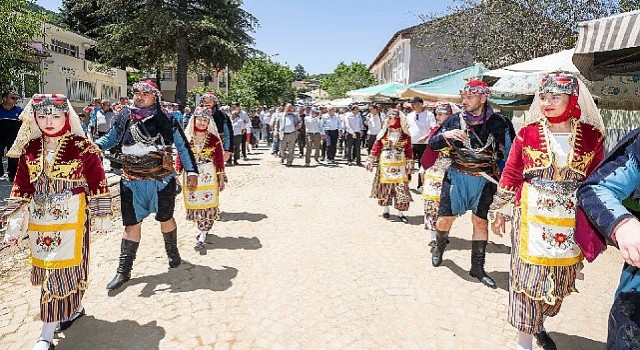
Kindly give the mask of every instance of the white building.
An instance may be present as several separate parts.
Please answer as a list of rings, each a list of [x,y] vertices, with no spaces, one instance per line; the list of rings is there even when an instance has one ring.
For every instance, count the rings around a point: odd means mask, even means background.
[[[20,93],[26,100],[35,93],[61,93],[66,95],[71,101],[76,110],[85,106],[95,97],[110,99],[115,102],[118,98],[127,94],[127,78],[124,70],[102,66],[86,58],[87,50],[95,46],[96,42],[88,37],[63,29],[51,24],[45,23],[44,28],[44,37],[36,38],[32,46],[43,54],[41,61],[41,76],[26,75],[19,87]]]

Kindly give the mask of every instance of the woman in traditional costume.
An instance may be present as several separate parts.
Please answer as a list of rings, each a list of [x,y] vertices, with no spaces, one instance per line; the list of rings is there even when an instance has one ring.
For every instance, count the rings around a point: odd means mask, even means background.
[[[519,132],[511,150],[490,211],[491,226],[494,233],[501,235],[505,230],[505,221],[513,221],[512,235],[513,243],[510,276],[510,303],[508,320],[519,332],[517,349],[532,349],[533,337],[543,349],[556,349],[556,345],[544,329],[544,320],[557,314],[565,297],[575,291],[575,280],[582,266],[583,255],[574,238],[576,223],[576,191],[579,185],[594,169],[603,157],[603,122],[591,95],[583,84],[573,75],[562,73],[552,73],[544,77],[532,104],[525,124]]]
[[[377,160],[377,167],[370,197],[378,199],[378,204],[383,207],[383,218],[390,218],[389,206],[393,204],[398,211],[398,218],[405,223],[409,221],[403,213],[408,210],[411,200],[408,175],[413,170],[413,152],[407,124],[404,118],[396,108],[388,112],[388,118],[385,126],[378,135],[365,166],[367,170],[373,171],[375,161]]]
[[[64,95],[37,95],[30,101],[20,117],[23,122],[18,138],[9,152],[8,156],[19,157],[18,169],[10,197],[9,224],[5,238],[5,244],[12,245],[18,243],[24,234],[28,235],[30,247],[31,283],[41,287],[40,316],[44,323],[40,336],[33,349],[54,349],[52,342],[55,330],[64,330],[85,313],[81,300],[88,286],[89,230],[104,232],[109,230],[112,213],[110,194],[98,148],[86,139],[78,116]]]
[[[424,169],[423,180],[423,188],[422,197],[424,201],[424,222],[425,228],[430,234],[431,240],[429,244],[432,248],[436,246],[436,237],[437,233],[436,222],[438,217],[438,213],[443,177],[451,162],[449,155],[449,147],[438,151],[433,151],[427,145],[427,149],[423,154],[421,160],[421,168]],[[453,109],[450,103],[438,103],[435,109],[435,113],[437,125],[433,128],[427,138],[429,138],[438,132],[442,124],[449,116],[453,114]]]
[[[186,131],[186,135],[196,159],[198,170],[198,185],[194,191],[183,191],[184,201],[187,212],[187,220],[196,222],[200,231],[197,238],[195,248],[204,250],[206,238],[215,221],[219,221],[219,192],[224,190],[225,185],[224,178],[225,174],[224,170],[223,147],[210,109],[198,106],[189,121]],[[179,156],[176,156],[176,169],[178,173],[182,172],[182,163]]]

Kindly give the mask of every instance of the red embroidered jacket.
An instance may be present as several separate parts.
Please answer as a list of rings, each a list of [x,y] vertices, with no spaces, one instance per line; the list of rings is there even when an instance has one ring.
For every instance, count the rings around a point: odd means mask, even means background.
[[[85,138],[75,135],[68,134],[61,137],[54,158],[53,163],[45,167],[46,150],[43,149],[43,138],[32,139],[24,149],[20,157],[14,183],[10,198],[31,199],[35,191],[34,183],[43,174],[55,181],[72,182],[71,186],[62,186],[66,188],[83,186],[87,188],[89,199],[100,197],[110,197],[108,185],[97,146]],[[77,186],[74,186],[73,182],[77,182]]]
[[[570,139],[572,143],[567,162],[565,172],[561,173],[557,166],[553,165],[554,160],[548,146],[548,129],[543,126],[546,121],[525,125],[519,132],[512,146],[506,165],[499,183],[498,196],[503,197],[515,196],[515,204],[519,203],[522,185],[526,179],[540,177],[558,180],[573,180],[582,181],[593,171],[603,158],[604,154],[603,142],[604,136],[598,129],[591,125],[577,121],[573,124],[574,136]]]
[[[213,162],[218,174],[223,174],[224,172],[223,146],[219,138],[215,134],[208,133],[205,142],[204,147],[198,152],[195,146],[194,140],[190,140],[190,147],[194,154],[197,163],[204,162]],[[183,170],[182,162],[178,154],[175,160],[175,167],[177,172],[181,173]]]
[[[404,153],[408,163],[413,160],[413,152],[410,135],[408,135],[400,131],[401,135],[400,139],[397,143],[398,146],[404,148]],[[382,150],[388,142],[387,139],[387,133],[380,140],[376,140],[372,148],[371,155],[372,157],[377,158],[380,156]]]

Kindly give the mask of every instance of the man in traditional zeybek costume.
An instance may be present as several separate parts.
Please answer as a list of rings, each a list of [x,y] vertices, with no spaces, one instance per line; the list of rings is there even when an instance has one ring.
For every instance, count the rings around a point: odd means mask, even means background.
[[[35,94],[20,116],[23,122],[19,134],[8,155],[19,158],[15,181],[5,213],[11,212],[4,245],[17,245],[25,234],[29,237],[31,272],[31,284],[41,286],[40,301],[40,318],[44,322],[40,336],[33,349],[44,350],[53,349],[54,331],[67,329],[77,319],[85,314],[81,301],[88,286],[89,244],[89,232],[109,232],[112,213],[110,194],[98,148],[86,139],[80,120],[65,96],[56,94],[46,95]]]
[[[470,80],[461,91],[463,111],[453,115],[445,121],[438,132],[428,140],[431,150],[440,150],[450,147],[452,163],[443,180],[437,224],[436,248],[432,255],[432,264],[436,267],[441,265],[449,231],[455,219],[469,210],[473,211],[472,220],[473,226],[470,275],[480,280],[483,284],[496,289],[495,281],[485,273],[484,269],[488,232],[487,214],[497,187],[497,182],[500,177],[499,161],[507,157],[512,140],[513,130],[510,123],[502,116],[494,112],[486,100],[491,93],[487,84],[479,80]]]
[[[198,177],[198,185],[194,191],[183,191],[184,202],[187,213],[187,220],[197,222],[199,233],[195,244],[195,249],[204,249],[207,235],[212,228],[215,221],[219,221],[219,192],[223,190],[225,185],[224,179],[225,173],[222,144],[218,135],[217,129],[209,110],[203,107],[197,107],[186,128],[186,135],[196,160],[199,172]],[[176,171],[181,174],[183,167],[179,154],[176,158]],[[185,182],[187,175],[183,174]]]
[[[173,164],[172,145],[175,145],[182,162],[182,167],[187,173],[187,187],[192,191],[196,188],[198,179],[196,163],[183,130],[176,122],[163,112],[160,106],[161,94],[154,82],[146,80],[133,85],[133,106],[123,113],[118,114],[115,125],[106,135],[95,142],[103,151],[120,145],[121,153],[110,159],[122,163],[123,169],[120,186],[122,220],[125,227],[121,247],[120,260],[116,275],[106,288],[110,290],[116,290],[129,280],[141,237],[141,225],[143,220],[152,213],[156,213],[155,218],[160,224],[170,268],[174,268],[182,264],[177,244],[177,228],[174,216],[176,189],[176,174]]]

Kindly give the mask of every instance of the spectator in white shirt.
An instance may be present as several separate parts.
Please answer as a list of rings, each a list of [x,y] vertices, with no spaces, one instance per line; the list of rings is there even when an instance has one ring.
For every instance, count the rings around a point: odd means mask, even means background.
[[[435,116],[424,107],[422,98],[418,97],[414,97],[409,101],[413,111],[405,117],[408,125],[411,138],[414,155],[414,159],[419,162],[426,148],[427,140],[429,134],[432,128],[436,126],[436,121]],[[422,184],[422,178],[418,175],[418,190],[421,190]]]
[[[315,151],[314,158],[316,162],[319,162],[319,157],[321,145],[321,128],[320,123],[319,112],[316,108],[312,108],[310,114],[305,117],[305,129],[307,142],[306,147],[305,162],[305,166],[310,166],[310,161],[312,149],[312,147]]]
[[[362,166],[361,160],[360,147],[361,143],[360,140],[363,128],[361,115],[359,106],[353,105],[350,112],[346,113],[344,122],[346,139],[346,155],[349,166],[353,165],[354,160],[357,166]]]
[[[231,118],[233,129],[233,146],[234,152],[233,163],[237,165],[240,155],[241,146],[245,136],[247,130],[247,126],[244,120],[240,116],[238,111],[235,110],[231,112]]]
[[[379,105],[373,103],[369,108],[369,114],[367,118],[367,127],[368,125],[366,145],[368,153],[369,155],[371,152],[371,150],[378,134],[381,130],[387,118],[385,114],[381,112]]]

